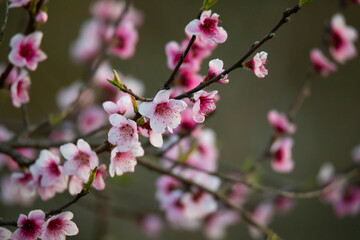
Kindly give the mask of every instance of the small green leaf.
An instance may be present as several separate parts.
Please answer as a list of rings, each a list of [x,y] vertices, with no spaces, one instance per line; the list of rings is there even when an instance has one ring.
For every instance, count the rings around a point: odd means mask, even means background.
[[[302,7],[307,4],[311,2],[313,0],[300,0],[299,3],[299,7]]]
[[[138,105],[135,98],[133,97],[131,97],[134,111],[136,114],[138,111]]]
[[[280,239],[277,234],[271,232],[268,237],[267,240],[280,240]]]
[[[144,124],[145,122],[145,117],[142,116],[142,117],[137,120],[136,122],[138,126],[140,126]]]
[[[62,113],[54,115],[55,114],[51,114],[49,117],[50,126],[51,125],[56,125],[60,122],[67,116],[65,112],[62,112]]]
[[[207,10],[218,1],[216,0],[204,0],[202,9],[205,10]]]
[[[244,163],[242,167],[242,171],[243,173],[247,173],[248,172],[254,168],[255,162],[253,158],[247,158]]]
[[[90,174],[90,175],[86,184],[84,184],[83,190],[86,194],[89,191],[92,185],[92,184],[95,179],[97,171],[97,167],[95,167]]]

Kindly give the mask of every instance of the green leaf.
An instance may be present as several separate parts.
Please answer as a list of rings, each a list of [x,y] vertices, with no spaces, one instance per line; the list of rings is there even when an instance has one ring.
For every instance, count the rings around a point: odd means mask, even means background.
[[[106,80],[113,85],[119,88],[121,89],[119,90],[125,90],[125,88],[120,79],[116,71],[117,70],[113,70],[114,76],[113,80],[108,80],[110,79]]]
[[[205,10],[207,10],[218,1],[216,0],[204,0],[202,9]]]
[[[144,118],[143,116],[139,118],[136,122],[138,126],[140,126],[144,124],[145,122],[145,116]]]
[[[311,2],[313,0],[300,0],[299,3],[299,7],[302,7],[307,4]]]
[[[268,240],[280,240],[280,239],[277,234],[273,233],[270,233],[267,239]]]
[[[253,169],[255,165],[255,162],[253,158],[247,158],[244,163],[241,170],[242,170],[243,173],[246,173]]]
[[[50,126],[51,125],[55,125],[62,121],[67,115],[65,112],[63,112],[59,114],[54,114],[56,115],[52,114],[49,117]]]
[[[131,97],[134,111],[136,113],[138,113],[138,105],[135,98],[133,97]]]
[[[90,174],[90,175],[86,184],[84,184],[83,190],[86,194],[89,191],[96,176],[97,171],[97,167],[95,167]]]

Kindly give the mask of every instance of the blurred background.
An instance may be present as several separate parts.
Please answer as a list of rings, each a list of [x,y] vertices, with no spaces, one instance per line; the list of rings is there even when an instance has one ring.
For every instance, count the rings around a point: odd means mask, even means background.
[[[240,170],[246,159],[258,157],[265,147],[272,132],[266,117],[268,110],[286,111],[300,89],[309,66],[309,50],[320,45],[324,24],[337,10],[338,0],[316,0],[291,17],[291,21],[278,31],[275,38],[264,45],[261,49],[269,53],[268,62],[269,75],[263,79],[257,78],[251,71],[239,70],[231,72],[229,85],[212,85],[212,89],[218,89],[221,97],[215,115],[205,122],[205,126],[215,130],[220,152],[220,169],[225,171],[231,167]],[[314,79],[310,97],[305,102],[296,119],[298,130],[294,136],[295,144],[293,151],[296,167],[292,174],[274,174],[266,162],[261,167],[262,174],[273,179],[269,184],[275,186],[296,184],[315,177],[322,163],[331,162],[340,170],[351,164],[351,151],[360,141],[360,57],[339,66],[339,71],[325,79],[318,77]],[[69,46],[78,36],[81,24],[90,17],[89,10],[90,1],[85,0],[69,1],[52,1],[48,3],[49,20],[41,29],[44,33],[42,48],[48,56],[47,60],[39,65],[38,70],[32,73],[31,99],[28,105],[31,121],[35,122],[57,109],[54,97],[59,89],[82,77],[84,68],[73,64],[69,56]],[[135,56],[131,60],[123,61],[115,58],[111,60],[114,67],[127,75],[131,75],[143,81],[146,87],[146,97],[152,97],[171,73],[166,66],[165,44],[171,40],[180,41],[185,37],[184,26],[197,15],[203,0],[142,1],[134,0],[134,6],[143,12],[145,21],[139,32],[140,37]],[[79,235],[69,239],[95,239],[106,232],[104,239],[147,239],[134,221],[121,212],[112,209],[112,217],[106,224],[100,220],[106,209],[93,207],[97,204],[128,210],[151,209],[158,212],[158,204],[154,197],[156,173],[152,173],[138,166],[135,173],[108,180],[118,183],[118,187],[107,188],[105,192],[93,194],[70,208],[75,214],[75,220],[80,230]],[[212,9],[221,15],[222,25],[228,33],[228,40],[214,51],[210,59],[221,58],[227,68],[240,58],[256,40],[260,40],[281,18],[283,10],[296,4],[296,0],[259,0],[255,1],[235,0],[220,0]],[[285,216],[278,217],[269,225],[285,239],[320,239],[335,240],[342,239],[360,239],[360,216],[338,219],[330,206],[320,203],[318,199],[308,200],[298,200],[293,210]],[[22,129],[21,110],[13,107],[8,93],[2,89],[0,93],[0,122],[16,132]],[[11,9],[4,40],[0,46],[0,62],[7,62],[10,37],[23,30],[22,24],[26,19],[23,9]],[[36,208],[48,209],[55,208],[71,198],[67,192],[45,203],[39,201],[31,208],[0,206],[0,216],[7,220],[16,220],[19,213],[25,213]],[[188,232],[167,228],[158,239],[204,239],[201,231]],[[360,6],[351,5],[344,13],[347,23],[360,30]],[[246,223],[242,223],[229,228],[227,239],[249,239]],[[201,72],[206,74],[208,67],[205,60]]]

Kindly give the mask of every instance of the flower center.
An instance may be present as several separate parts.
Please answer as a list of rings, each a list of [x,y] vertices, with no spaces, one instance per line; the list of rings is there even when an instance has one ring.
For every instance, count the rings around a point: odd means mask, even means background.
[[[275,152],[274,156],[275,156],[276,161],[281,162],[283,159],[285,154],[283,149],[279,149],[279,150]]]
[[[212,99],[205,97],[200,97],[200,103],[201,101],[200,108],[200,114],[205,115],[209,114],[210,113],[215,110],[216,107],[214,103],[214,99]]]
[[[23,45],[21,45],[20,50],[20,55],[28,60],[32,59],[35,55],[35,52],[32,46],[33,45],[27,44]]]
[[[339,49],[343,44],[344,41],[343,40],[341,36],[338,32],[334,31],[333,31],[331,36],[333,45],[334,45],[335,49]]]
[[[209,18],[207,18],[207,20],[206,18],[201,26],[201,28],[205,33],[209,34],[213,34],[216,28],[216,25],[217,21],[213,19]]]
[[[82,152],[79,151],[77,155],[74,158],[75,160],[80,162],[83,165],[89,164],[89,157],[86,153]]]
[[[168,107],[168,105],[165,101],[165,103],[158,104],[156,107],[155,114],[162,116],[165,116],[170,114],[168,113],[172,110]]]
[[[28,233],[31,234],[35,234],[36,231],[35,230],[36,226],[34,222],[31,220],[27,219],[24,223],[22,229]]]
[[[53,162],[49,165],[48,170],[49,170],[51,174],[58,176],[60,175],[60,171],[57,164],[54,162]]]
[[[60,231],[62,229],[62,225],[63,225],[61,220],[59,219],[54,219],[52,220],[48,223],[48,224],[47,228],[51,231]]]

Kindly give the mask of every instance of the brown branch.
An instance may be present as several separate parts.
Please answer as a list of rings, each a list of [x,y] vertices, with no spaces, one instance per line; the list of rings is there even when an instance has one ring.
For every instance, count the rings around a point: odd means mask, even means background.
[[[33,160],[31,160],[23,156],[18,152],[14,149],[10,147],[10,146],[3,143],[0,143],[0,152],[10,156],[17,162],[20,167],[26,167],[30,164],[29,163],[33,162]]]
[[[211,195],[216,199],[217,199],[222,202],[228,207],[233,209],[237,211],[241,214],[242,218],[252,226],[256,228],[264,234],[264,236],[270,237],[274,236],[274,232],[270,229],[264,226],[262,226],[252,219],[251,215],[252,214],[243,208],[232,203],[228,200],[226,196],[216,191],[211,190],[197,183],[178,175],[163,168],[151,162],[145,160],[141,158],[138,158],[137,161],[139,164],[150,170],[173,177],[187,185],[189,185],[197,187],[207,193]]]
[[[213,78],[205,82],[200,83],[198,86],[193,89],[189,91],[174,97],[174,99],[181,99],[189,97],[193,94],[216,82],[229,73],[238,68],[242,68],[243,66],[243,62],[256,50],[269,40],[273,38],[275,35],[275,33],[281,26],[289,21],[289,16],[293,14],[298,12],[300,10],[300,6],[298,4],[293,7],[293,8],[285,10],[281,19],[280,20],[270,32],[262,38],[259,42],[254,42],[256,43],[251,46],[250,50],[241,57],[239,61],[234,64],[229,68],[225,70],[220,74]]]
[[[3,23],[0,30],[0,43],[2,42],[5,32],[5,30],[8,18],[8,13],[9,7],[8,9],[9,1],[7,0],[5,0],[4,14],[4,18]]]

